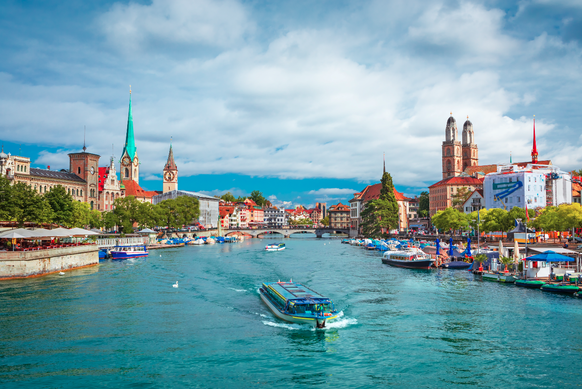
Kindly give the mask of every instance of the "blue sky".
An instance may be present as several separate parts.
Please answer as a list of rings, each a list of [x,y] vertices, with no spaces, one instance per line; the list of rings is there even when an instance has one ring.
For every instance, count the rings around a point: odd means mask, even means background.
[[[35,167],[67,168],[67,153],[80,150],[86,125],[88,150],[101,155],[105,166],[113,149],[117,160],[125,137],[129,84],[132,88],[136,141],[141,162],[141,182],[146,189],[161,189],[161,173],[172,137],[180,177],[179,188],[215,194],[231,191],[238,195],[258,189],[281,205],[345,202],[352,192],[380,179],[383,152],[397,188],[411,196],[440,179],[441,145],[450,111],[461,128],[467,114],[473,123],[481,164],[507,162],[511,151],[515,161],[530,158],[532,119],[535,113],[540,159],[549,159],[565,170],[582,168],[580,122],[582,2],[573,0],[471,1],[307,1],[163,0],[130,2],[26,1],[4,1],[0,5],[0,137],[7,151],[31,157]]]

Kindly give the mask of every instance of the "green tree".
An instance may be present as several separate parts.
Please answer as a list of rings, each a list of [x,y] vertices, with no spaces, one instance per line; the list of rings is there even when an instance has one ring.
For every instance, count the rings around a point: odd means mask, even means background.
[[[362,226],[363,234],[367,237],[376,237],[380,236],[383,230],[389,231],[393,229],[398,228],[399,216],[398,204],[395,195],[394,187],[391,175],[385,171],[381,179],[382,186],[379,198],[366,203],[364,209],[361,214],[362,216]]]
[[[151,228],[158,225],[160,220],[160,215],[161,211],[159,207],[146,202],[143,202],[139,204],[138,212],[139,216],[139,222],[138,220],[139,225],[143,228],[148,227],[146,228]]]
[[[514,262],[513,258],[509,257],[503,257],[503,256],[499,258],[499,260],[500,262],[505,265],[505,270],[503,271],[507,272],[508,270],[508,265],[512,264]]]
[[[325,226],[329,226],[330,221],[329,220],[329,215],[328,215],[320,221],[321,224]]]
[[[97,210],[92,210],[89,212],[88,219],[88,223],[91,228],[100,228],[104,226],[104,223],[101,212]]]
[[[582,169],[578,170],[574,170],[570,173],[576,176],[582,176]]]
[[[501,231],[502,233],[510,230],[514,224],[513,220],[508,217],[508,212],[503,209],[494,208],[489,210],[488,210],[485,216],[481,227],[483,232]]]
[[[488,211],[486,209],[482,209],[478,211],[474,211],[469,214],[468,213],[467,219],[470,226],[476,231],[483,232],[483,228],[484,221]]]
[[[306,218],[299,218],[301,219],[293,220],[289,220],[289,225],[312,225],[313,223],[314,222],[310,219]]]
[[[419,197],[419,208],[418,213],[420,217],[428,217],[429,215],[430,208],[429,193],[425,191],[422,191]]]
[[[1,220],[13,220],[15,213],[15,207],[13,195],[13,188],[8,179],[4,176],[0,176],[0,216]]]
[[[16,220],[21,228],[23,227],[25,222],[33,222],[37,223],[50,222],[54,215],[49,203],[28,185],[24,183],[20,182],[13,185],[11,192],[12,198],[12,219]]]
[[[165,200],[158,204],[159,208],[159,212],[160,222],[165,224],[167,227],[180,228],[184,225],[190,224],[193,220],[198,218],[200,214],[199,206],[199,202],[196,198],[187,196],[180,196],[172,200]]]
[[[262,194],[260,191],[256,190],[252,192],[251,191],[250,199],[254,201],[257,205],[262,207],[267,201],[265,197],[264,198]]]
[[[119,218],[113,211],[103,212],[102,217],[103,225],[107,230],[111,230],[116,226],[121,224]]]
[[[487,256],[484,254],[477,254],[479,255],[474,256],[474,262],[480,265],[478,266],[481,267],[481,264],[487,261]],[[474,270],[476,270],[475,268]]]
[[[236,202],[236,198],[233,196],[231,192],[228,192],[224,194],[220,197],[223,200],[227,202]]]
[[[468,198],[470,196],[471,192],[467,187],[462,187],[457,190],[457,192],[452,195],[452,206],[460,211],[463,211],[462,207],[465,202]]]
[[[140,203],[134,196],[128,196],[124,198],[119,198],[115,199],[114,204],[114,212],[118,219],[124,227],[127,227],[127,224],[131,225],[132,229],[134,224],[137,224],[140,219],[139,209]],[[124,228],[126,234],[133,231],[128,231]]]
[[[70,227],[77,227],[82,228],[90,224],[90,216],[91,210],[89,204],[82,202],[73,202],[73,215],[71,220],[68,225]]]
[[[461,230],[465,228],[469,225],[468,216],[464,213],[455,208],[450,207],[438,212],[432,217],[432,222],[434,226],[440,230],[444,231],[448,231]]]
[[[48,192],[44,194],[44,197],[48,202],[51,208],[54,213],[53,222],[60,225],[70,225],[73,221],[74,203],[76,203],[63,186],[59,185],[51,188]]]

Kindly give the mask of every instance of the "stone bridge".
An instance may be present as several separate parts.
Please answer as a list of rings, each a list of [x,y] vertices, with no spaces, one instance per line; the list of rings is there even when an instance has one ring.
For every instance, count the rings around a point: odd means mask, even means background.
[[[222,229],[222,235],[225,236],[236,234],[242,234],[249,235],[255,238],[259,237],[268,233],[273,233],[281,234],[284,238],[288,238],[293,234],[310,233],[315,234],[317,238],[321,238],[324,234],[329,233],[348,234],[349,230],[348,229],[326,228],[272,228],[250,229]],[[196,231],[197,236],[209,236],[218,234],[218,229],[211,229],[213,230]]]

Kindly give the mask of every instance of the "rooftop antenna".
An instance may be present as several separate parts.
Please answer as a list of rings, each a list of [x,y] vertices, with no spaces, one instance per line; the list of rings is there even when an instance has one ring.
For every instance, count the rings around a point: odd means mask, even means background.
[[[86,152],[86,127],[84,124],[84,141],[83,152]]]

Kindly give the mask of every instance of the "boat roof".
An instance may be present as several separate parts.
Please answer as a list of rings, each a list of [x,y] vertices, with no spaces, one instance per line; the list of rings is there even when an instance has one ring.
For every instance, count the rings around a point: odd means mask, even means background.
[[[305,300],[322,299],[329,300],[327,297],[323,296],[299,283],[291,282],[275,282],[271,283],[266,283],[266,285],[272,289],[279,294],[279,295],[287,300]]]

